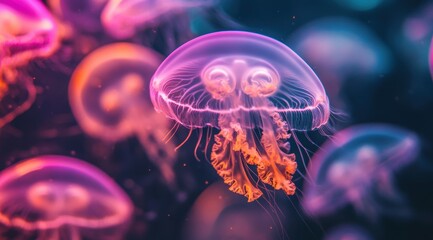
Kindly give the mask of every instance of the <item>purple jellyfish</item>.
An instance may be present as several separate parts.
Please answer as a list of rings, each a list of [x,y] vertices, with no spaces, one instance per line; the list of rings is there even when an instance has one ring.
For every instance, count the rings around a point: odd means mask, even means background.
[[[77,67],[72,75],[69,90],[69,100],[74,114],[79,124],[87,134],[111,142],[117,142],[133,135],[137,136],[149,157],[160,169],[162,174],[169,184],[173,184],[175,178],[172,167],[176,159],[175,147],[174,143],[169,141],[165,144],[164,137],[169,130],[170,122],[165,116],[154,111],[147,89],[152,75],[162,60],[162,56],[150,49],[129,43],[115,43],[99,48],[86,57]]]
[[[0,173],[0,224],[8,228],[14,228],[38,233],[38,239],[49,239],[53,240],[64,239],[79,239],[90,236],[94,239],[120,239],[132,214],[133,206],[129,198],[119,186],[103,172],[90,164],[76,159],[62,156],[40,156],[22,162],[7,169]]]
[[[248,164],[257,166],[258,179],[276,189],[282,189],[288,195],[294,194],[296,188],[291,179],[296,170],[295,154],[289,152],[291,130],[305,131],[318,128],[327,123],[330,113],[328,99],[320,81],[307,64],[289,48],[276,40],[254,33],[235,31],[227,31],[204,35],[185,44],[173,52],[160,66],[154,75],[150,86],[151,96],[155,109],[163,113],[191,130],[195,128],[201,129],[208,126],[220,129],[219,133],[215,136],[210,157],[211,163],[226,184],[230,185],[230,190],[247,197],[249,201],[254,201],[262,195],[257,183],[251,180]]]
[[[404,199],[394,185],[393,174],[416,159],[419,152],[419,140],[414,134],[405,130],[386,125],[362,125],[349,128],[338,133],[330,140],[314,155],[309,164],[309,170],[312,180],[306,183],[304,194],[303,205],[308,214],[315,216],[323,216],[333,213],[339,209],[350,204],[359,212],[373,219],[380,214],[386,214],[390,213],[404,215],[409,213]]]
[[[102,22],[108,33],[117,38],[129,38],[136,34],[137,31],[153,27],[157,25],[166,18],[174,13],[178,13],[190,8],[210,6],[214,4],[214,0],[109,0],[109,1],[102,14]],[[184,26],[187,28],[188,24]]]
[[[55,22],[51,15],[42,3],[38,0],[24,0],[18,1],[0,0],[0,30],[0,67],[3,69],[7,67],[23,65],[28,61],[36,57],[42,57],[51,55],[55,51],[58,46],[57,29]]]
[[[31,60],[38,57],[46,57],[52,54],[56,50],[58,45],[57,36],[57,28],[51,15],[39,0],[30,0],[14,1],[0,0],[0,104],[0,128],[11,121],[18,115],[29,109],[35,99],[36,91],[32,79],[25,74],[19,67],[25,65]]]

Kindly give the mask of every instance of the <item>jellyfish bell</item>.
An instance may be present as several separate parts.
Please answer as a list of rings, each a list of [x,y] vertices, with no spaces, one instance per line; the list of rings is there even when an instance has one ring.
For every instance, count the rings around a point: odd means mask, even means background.
[[[42,239],[62,239],[67,236],[73,239],[80,239],[88,234],[103,236],[105,231],[115,232],[119,240],[132,214],[133,208],[131,201],[121,188],[103,172],[95,167],[85,162],[69,157],[49,155],[32,158],[19,163],[4,170],[0,175],[0,223],[7,228],[16,228],[25,231],[38,232],[38,236]]]
[[[69,90],[69,100],[73,113],[84,132],[89,135],[110,142],[117,142],[132,136],[137,136],[142,146],[151,160],[158,165],[166,180],[174,182],[174,174],[171,168],[176,158],[175,147],[173,141],[163,142],[164,137],[169,130],[170,123],[165,116],[154,111],[149,97],[148,84],[152,75],[162,60],[162,57],[151,49],[128,43],[114,43],[99,48],[88,55],[77,67],[72,75]]]
[[[169,15],[171,15],[185,11],[187,9],[213,5],[214,0],[110,0],[102,12],[101,19],[104,27],[113,37],[120,38],[131,38],[137,31],[158,25],[162,21]]]
[[[374,125],[362,125],[349,128],[337,133],[314,155],[309,164],[308,171],[312,180],[305,183],[303,205],[309,215],[316,216],[327,216],[348,205],[352,206],[359,212],[374,219],[378,214],[409,214],[403,198],[394,184],[393,176],[398,170],[414,161],[419,153],[419,141],[416,135],[406,130],[387,125],[376,124]]]
[[[332,229],[326,235],[324,239],[327,240],[370,240],[374,239],[368,231],[360,226],[352,224],[345,224],[336,227]]]
[[[295,130],[306,131],[319,128],[327,123],[330,113],[328,98],[319,79],[305,62],[285,45],[268,37],[253,33],[236,31],[228,31],[209,34],[194,39],[175,50],[160,66],[152,78],[150,90],[151,99],[156,110],[161,112],[188,128],[204,128],[208,126],[220,129],[219,133],[215,136],[211,154],[211,163],[226,183],[230,185],[230,190],[246,196],[250,202],[262,196],[262,191],[250,180],[247,164],[256,165],[259,178],[262,182],[267,183],[276,189],[281,189],[290,195],[294,194],[296,188],[291,180],[296,168],[295,155],[290,153],[287,141],[290,137],[289,131]],[[255,129],[261,129],[261,136],[256,137]]]
[[[0,66],[3,68],[22,65],[28,61],[36,57],[44,57],[49,56],[58,48],[58,38],[57,27],[51,14],[39,0],[33,1],[29,0],[17,1],[0,0],[0,24],[2,27],[0,30]]]

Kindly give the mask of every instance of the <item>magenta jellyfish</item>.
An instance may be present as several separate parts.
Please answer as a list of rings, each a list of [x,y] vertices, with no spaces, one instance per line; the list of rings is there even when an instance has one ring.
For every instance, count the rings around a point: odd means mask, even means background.
[[[32,104],[36,95],[36,91],[32,79],[25,74],[23,70],[17,68],[25,65],[31,60],[38,57],[46,57],[52,54],[56,50],[58,45],[57,38],[57,28],[51,15],[40,1],[36,0],[10,1],[4,0],[0,0],[0,101],[0,128],[11,121],[17,116],[27,110]]]
[[[117,38],[129,38],[135,35],[140,30],[151,28],[158,25],[162,22],[167,21],[171,18],[173,14],[178,14],[188,9],[214,5],[214,0],[109,0],[109,1],[102,14],[101,18],[104,26],[108,33]],[[179,24],[181,28],[186,28],[181,30],[186,31],[188,27],[188,23],[183,26],[178,20],[175,24]]]
[[[38,0],[26,0],[18,1],[0,0],[0,25],[2,26],[0,30],[0,65],[3,69],[7,67],[23,65],[28,61],[36,57],[45,57],[51,55],[56,49],[58,45],[57,38],[57,28],[53,18],[44,5]]]
[[[4,170],[0,175],[0,223],[7,228],[21,229],[25,232],[36,232],[39,239],[90,239],[120,239],[132,214],[133,206],[127,195],[113,180],[100,170],[93,166],[77,159],[61,156],[39,156],[19,163]],[[102,237],[109,234],[110,236]]]
[[[315,216],[325,216],[350,205],[358,212],[374,220],[380,214],[394,214],[403,216],[410,213],[404,198],[394,184],[394,176],[397,171],[414,161],[419,153],[419,141],[416,135],[408,131],[393,126],[379,125],[363,125],[349,128],[338,133],[331,139],[314,155],[309,164],[309,170],[312,180],[306,183],[304,194],[303,205],[308,214]]]
[[[294,194],[296,188],[291,179],[297,168],[295,154],[290,153],[289,140],[292,130],[306,131],[319,128],[327,123],[330,113],[328,98],[319,79],[304,61],[285,45],[271,38],[254,33],[235,31],[227,31],[208,34],[194,39],[175,50],[159,67],[152,79],[150,90],[153,104],[156,109],[191,130],[196,128],[201,129],[209,126],[221,130],[215,137],[210,156],[211,163],[226,184],[230,185],[230,190],[247,197],[249,201],[254,201],[262,195],[257,182],[252,180],[248,165],[256,165],[258,178],[264,183],[271,185],[275,189],[281,189],[288,195]]]
[[[89,135],[111,142],[117,142],[132,136],[137,136],[148,156],[160,169],[166,180],[172,184],[174,180],[174,174],[172,168],[176,158],[174,142],[165,143],[164,138],[169,129],[170,122],[165,116],[154,111],[149,95],[148,86],[152,75],[162,60],[161,56],[152,50],[138,45],[127,43],[115,43],[98,48],[85,58],[77,67],[72,75],[69,90],[69,100],[74,114],[81,128]]]

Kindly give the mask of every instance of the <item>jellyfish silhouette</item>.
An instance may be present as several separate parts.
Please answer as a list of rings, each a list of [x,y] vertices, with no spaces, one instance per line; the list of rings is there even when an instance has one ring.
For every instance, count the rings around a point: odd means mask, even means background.
[[[22,0],[24,1],[12,1],[0,0],[0,101],[0,128],[12,121],[15,117],[24,112],[31,106],[35,99],[36,91],[32,79],[20,67],[24,66],[31,60],[38,57],[46,57],[51,55],[58,47],[57,34],[57,28],[51,15],[40,1]]]
[[[260,197],[262,193],[257,184],[251,180],[248,165],[256,165],[259,179],[277,189],[282,189],[288,195],[294,194],[296,188],[291,179],[297,168],[294,154],[289,152],[290,130],[304,131],[318,128],[327,123],[330,113],[328,99],[320,81],[306,63],[285,45],[268,37],[253,33],[236,31],[228,31],[209,34],[196,38],[175,50],[159,67],[152,79],[150,88],[152,101],[156,110],[163,112],[166,116],[191,129],[197,128],[201,129],[210,126],[221,130],[215,137],[210,157],[211,163],[226,184],[230,185],[230,190],[247,197],[250,202]]]
[[[306,183],[303,202],[303,206],[311,216],[325,216],[333,213],[349,204],[358,212],[374,220],[379,214],[391,214],[403,216],[409,214],[409,208],[405,203],[404,197],[400,193],[394,184],[394,175],[397,171],[415,160],[419,153],[419,140],[413,133],[393,126],[376,124],[377,125],[362,125],[349,128],[338,133],[331,139],[314,155],[309,164],[309,171],[311,175],[312,181]]]
[[[7,228],[19,229],[25,232],[37,232],[38,239],[73,239],[77,240],[83,237],[92,237],[92,239],[121,239],[122,232],[131,216],[133,208],[131,202],[127,196],[117,184],[99,169],[85,162],[73,158],[52,155],[35,157],[19,163],[6,169],[0,173],[0,223]],[[109,232],[110,236],[102,237]]]
[[[151,28],[157,26],[162,22],[166,22],[173,17],[173,15],[179,14],[188,9],[208,6],[212,6],[215,1],[213,0],[110,0],[104,9],[101,17],[103,25],[109,34],[117,38],[129,38],[136,34],[140,30]],[[189,23],[181,24],[180,19],[173,23],[172,30],[167,30],[167,32],[172,31],[176,31],[184,35],[186,30],[187,32]],[[174,37],[170,33],[167,37]]]
[[[148,86],[152,75],[162,60],[161,56],[152,50],[138,45],[127,43],[115,43],[98,48],[85,58],[77,67],[72,75],[69,90],[69,100],[74,114],[81,128],[89,135],[112,142],[117,142],[133,135],[137,136],[148,156],[160,169],[166,181],[170,184],[174,184],[174,174],[172,167],[176,159],[175,146],[171,141],[165,143],[163,140],[170,126],[170,122],[165,116],[154,111],[149,95]]]

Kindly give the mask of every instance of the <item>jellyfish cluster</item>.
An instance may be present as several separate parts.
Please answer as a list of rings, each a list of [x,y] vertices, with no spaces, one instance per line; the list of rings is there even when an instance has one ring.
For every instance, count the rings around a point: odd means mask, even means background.
[[[433,7],[429,1],[391,4],[383,0],[349,1],[332,0],[307,2],[282,1],[196,0],[0,0],[0,239],[73,240],[184,240],[389,239],[432,239],[433,217],[433,124]]]

